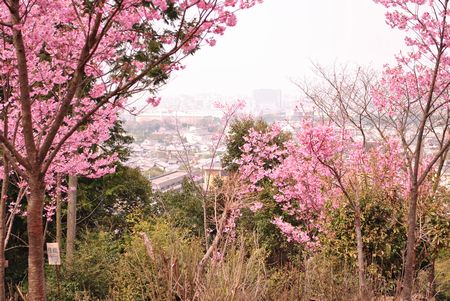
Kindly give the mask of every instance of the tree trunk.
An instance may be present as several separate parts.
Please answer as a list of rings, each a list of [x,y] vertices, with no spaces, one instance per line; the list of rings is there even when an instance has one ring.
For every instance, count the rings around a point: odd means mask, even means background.
[[[368,291],[365,276],[365,260],[363,250],[363,241],[361,227],[361,214],[359,204],[355,208],[355,230],[357,245],[357,254],[358,266],[359,288],[359,299],[362,301],[369,300],[370,296]]]
[[[405,268],[405,272],[403,280],[403,301],[411,301],[412,299],[413,284],[414,280],[415,258],[415,251],[416,235],[415,231],[416,225],[416,217],[418,194],[418,188],[416,184],[412,186],[409,201],[408,223],[407,236],[406,257]]]
[[[77,177],[70,174],[68,184],[68,202],[67,225],[67,229],[66,252],[66,263],[70,265],[72,263],[75,246],[76,226],[76,216],[77,194]]]
[[[435,297],[436,293],[436,286],[435,263],[435,259],[433,258],[431,262],[430,268],[428,272],[429,272],[428,277],[428,282],[427,297],[426,295],[427,300],[434,300],[433,298]]]
[[[227,207],[228,206],[225,206],[218,224],[216,235],[213,241],[200,261],[197,266],[197,268],[196,281],[200,281],[199,280],[202,275],[206,262],[217,248],[221,239],[222,239],[223,235],[223,230],[224,230],[228,215],[229,211]]]
[[[1,199],[0,217],[0,251],[0,301],[5,301],[6,296],[5,293],[6,293],[5,286],[5,248],[4,244],[5,238],[5,200]]]
[[[45,290],[44,265],[44,258],[43,223],[43,210],[45,191],[43,176],[31,174],[29,181],[30,192],[29,196],[27,210],[27,228],[29,248],[28,259],[28,282],[29,288],[28,292],[30,301],[46,301]]]
[[[56,228],[56,242],[58,243],[58,247],[61,249],[62,230],[61,223],[61,198],[62,200],[61,193],[61,175],[57,173],[56,178]]]
[[[0,200],[0,301],[6,301],[5,276],[5,251],[6,217],[6,204],[8,187],[9,181],[8,176],[9,178],[9,166],[5,155],[3,158],[4,171],[4,176],[3,176]]]

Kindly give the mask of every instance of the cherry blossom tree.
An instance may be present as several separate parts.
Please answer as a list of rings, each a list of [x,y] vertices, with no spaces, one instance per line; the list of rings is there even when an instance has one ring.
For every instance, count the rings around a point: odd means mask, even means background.
[[[408,51],[397,55],[397,63],[391,66],[386,66],[380,85],[373,92],[374,101],[380,109],[387,113],[394,126],[395,131],[401,139],[408,171],[408,201],[409,205],[406,258],[404,270],[403,289],[403,300],[410,301],[412,297],[415,262],[416,232],[417,220],[417,205],[420,198],[420,189],[437,167],[438,171],[448,155],[450,144],[450,56],[448,48],[450,37],[450,28],[448,18],[450,13],[448,0],[437,1],[433,0],[375,0],[387,8],[386,19],[389,25],[406,33],[405,41]],[[433,144],[437,145],[435,149],[428,148]]]
[[[275,125],[269,133],[253,131],[246,138],[247,143],[243,147],[243,155],[240,162],[240,169],[243,179],[249,181],[250,191],[257,191],[261,189],[260,182],[268,178],[276,188],[274,199],[286,214],[294,219],[294,223],[284,220],[280,217],[274,217],[273,223],[285,234],[288,239],[304,245],[313,250],[319,246],[318,233],[322,231],[321,225],[324,215],[325,204],[331,202],[333,206],[340,206],[342,202],[350,205],[355,215],[354,225],[357,248],[360,294],[361,301],[371,295],[366,280],[361,223],[362,219],[360,201],[371,190],[380,189],[394,196],[398,191],[402,191],[402,178],[403,162],[399,153],[401,149],[395,140],[390,140],[388,144],[369,149],[364,147],[361,141],[354,141],[348,132],[332,125],[314,122],[306,120],[294,137],[282,147],[267,142],[280,134],[280,128]],[[274,159],[278,160],[277,164],[267,163]]]
[[[49,0],[1,0],[0,5],[0,36],[2,50],[0,56],[0,83],[2,87],[0,140],[3,152],[11,167],[25,179],[29,187],[27,210],[27,222],[29,242],[28,279],[30,300],[45,300],[43,238],[43,222],[42,218],[47,176],[59,154],[70,144],[85,143],[83,131],[86,125],[92,124],[98,129],[103,126],[102,117],[124,106],[128,97],[141,92],[155,92],[164,82],[172,71],[182,68],[181,60],[196,51],[203,44],[215,45],[215,37],[223,34],[227,27],[236,25],[235,10],[252,7],[258,0],[191,1],[187,0],[117,0],[113,1]],[[148,100],[153,103],[156,98],[152,97]]]
[[[321,117],[332,122],[336,127],[344,128],[362,137],[361,142],[367,146],[376,143],[388,143],[390,138],[394,138],[401,142],[403,150],[399,155],[403,161],[404,168],[410,171],[404,176],[409,181],[404,185],[403,198],[409,199],[412,170],[419,128],[421,111],[426,107],[421,103],[425,99],[413,96],[420,83],[418,73],[411,75],[410,79],[390,78],[387,72],[379,83],[377,72],[362,67],[354,68],[347,66],[340,68],[335,67],[330,71],[315,64],[316,76],[314,84],[305,82],[297,83],[308,100],[310,100],[318,110]],[[435,103],[424,129],[419,170],[421,172],[429,169],[418,189],[419,193],[418,201],[426,202],[425,207],[432,208],[434,203],[439,201],[437,193],[440,186],[445,163],[448,156],[448,128],[450,124],[450,118],[448,106],[445,99],[441,99],[441,104]],[[398,84],[404,95],[393,93],[393,87]],[[399,65],[403,60],[400,54],[399,59]],[[420,244],[416,238],[416,247]],[[440,99],[445,95],[437,95]],[[431,266],[430,274],[434,273]]]
[[[364,179],[368,177],[376,180],[377,176],[366,169],[370,161],[385,161],[380,157],[369,160],[371,156],[368,151],[370,145],[385,144],[393,146],[385,127],[389,125],[384,121],[385,114],[379,111],[374,104],[371,95],[371,89],[376,80],[376,73],[370,70],[359,67],[355,69],[348,66],[341,67],[336,66],[330,71],[319,65],[313,64],[315,75],[313,84],[307,81],[295,83],[303,93],[307,101],[313,104],[315,117],[320,119],[322,123],[329,123],[331,131],[339,130],[347,133],[346,138],[341,141],[339,165],[337,165],[335,160],[328,162],[320,160],[330,171],[342,192],[344,198],[353,210],[355,219],[354,223],[357,246],[358,267],[360,291],[360,299],[369,291],[366,282],[366,262],[363,250],[363,241],[361,227],[362,214],[360,201],[371,189]],[[325,142],[329,139],[322,136]],[[400,170],[401,165],[395,164]],[[389,173],[393,176],[393,169]],[[393,159],[400,160],[399,156]]]
[[[73,175],[97,178],[114,171],[113,165],[118,156],[113,153],[106,156],[95,151],[93,146],[102,144],[109,136],[110,129],[114,124],[117,113],[113,116],[104,116],[104,126],[97,130],[91,132],[93,125],[87,126],[84,132],[85,143],[73,143],[61,151],[55,159],[48,172],[45,180],[46,184],[46,191],[52,201],[46,204],[44,208],[46,220],[46,224],[51,221],[55,213],[61,205],[61,190],[68,190],[62,187],[61,180],[61,175],[69,175],[69,184],[71,178],[77,177]],[[12,225],[17,215],[26,215],[27,211],[22,208],[26,204],[23,200],[28,192],[28,186],[25,179],[20,176],[13,170],[11,170],[7,158],[3,158],[3,171],[2,191],[1,198],[3,199],[2,210],[8,209],[1,216],[1,220],[0,224],[4,227],[0,248],[1,256],[5,256],[2,248],[7,248],[12,229]],[[9,185],[10,181],[20,189],[15,200],[7,204]],[[73,238],[75,234],[75,227],[76,217],[74,214],[72,228]],[[4,275],[0,275],[0,284],[4,284]],[[60,225],[61,219],[59,215],[57,222],[59,222],[59,231],[61,232]],[[57,234],[57,241],[60,242],[61,233]],[[69,196],[69,200],[71,192],[69,187]],[[89,146],[89,150],[83,147]]]

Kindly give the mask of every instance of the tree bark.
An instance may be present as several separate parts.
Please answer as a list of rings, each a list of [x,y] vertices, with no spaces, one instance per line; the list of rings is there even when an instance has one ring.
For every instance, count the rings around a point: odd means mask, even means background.
[[[28,281],[29,289],[28,293],[30,301],[46,301],[45,290],[44,261],[43,220],[43,210],[45,191],[43,176],[39,174],[31,174],[29,180],[30,193],[29,196],[27,210],[27,228],[29,248],[28,259]]]
[[[222,239],[223,235],[223,231],[225,227],[225,223],[226,223],[229,211],[230,210],[226,207],[225,207],[220,218],[215,238],[198,264],[197,267],[196,281],[200,281],[199,280],[202,275],[206,262],[217,248],[221,239]]]
[[[9,167],[8,162],[5,155],[3,156],[4,174],[2,182],[1,194],[0,198],[0,301],[6,301],[5,276],[5,249],[6,227],[6,204],[8,187],[9,181],[8,176],[9,178]]]
[[[434,300],[433,298],[435,297],[436,293],[436,284],[435,263],[435,259],[433,258],[431,263],[428,275],[428,282],[427,297],[426,295],[427,300]]]
[[[357,245],[357,253],[358,267],[359,289],[359,299],[362,301],[368,300],[370,298],[365,277],[365,258],[363,250],[363,241],[361,227],[361,214],[359,204],[355,208],[355,230]]]
[[[58,173],[56,176],[56,186],[57,184],[56,191],[56,242],[58,243],[58,247],[61,249],[62,230],[61,223],[61,198],[62,200],[61,193],[61,175]]]
[[[405,268],[405,272],[403,282],[403,301],[412,301],[413,282],[414,278],[415,260],[416,228],[416,217],[418,194],[418,189],[417,185],[412,185],[409,201],[408,223],[407,236],[406,257]]]
[[[66,263],[70,265],[73,260],[73,256],[75,248],[76,224],[76,216],[77,194],[77,177],[70,174],[68,184],[68,202],[67,225],[67,229],[66,252]]]

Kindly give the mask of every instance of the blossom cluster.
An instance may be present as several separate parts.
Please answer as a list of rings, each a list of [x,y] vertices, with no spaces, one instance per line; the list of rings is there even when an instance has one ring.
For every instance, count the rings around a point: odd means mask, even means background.
[[[204,42],[214,45],[216,37],[222,35],[227,27],[237,25],[236,10],[249,8],[263,0],[226,0],[222,1],[190,0],[151,0],[93,1],[73,0],[37,0],[35,1],[4,1],[0,3],[0,88],[1,92],[0,113],[7,117],[0,120],[0,135],[16,171],[26,179],[29,171],[37,165],[45,180],[46,188],[49,192],[55,184],[55,174],[65,174],[98,177],[113,171],[112,163],[117,159],[116,155],[105,156],[94,147],[106,141],[120,111],[127,106],[127,100],[136,93],[149,92],[148,105],[157,106],[161,99],[153,95],[172,71],[182,69],[181,60],[198,49]]]
[[[317,235],[322,229],[321,224],[327,202],[331,202],[335,206],[346,200],[344,196],[356,195],[360,192],[354,189],[381,189],[389,193],[405,191],[405,173],[401,147],[397,140],[392,139],[386,144],[381,144],[372,148],[366,148],[359,142],[354,142],[347,132],[329,125],[320,123],[316,124],[309,120],[305,120],[296,135],[282,145],[278,145],[272,142],[281,132],[279,126],[273,125],[266,132],[251,130],[245,139],[246,143],[242,148],[243,154],[240,160],[240,172],[243,180],[248,186],[248,192],[257,192],[263,189],[261,184],[263,180],[270,181],[275,189],[273,199],[283,211],[295,223],[289,222],[281,216],[275,216],[273,222],[289,240],[305,245],[308,249],[315,249],[319,243]]]

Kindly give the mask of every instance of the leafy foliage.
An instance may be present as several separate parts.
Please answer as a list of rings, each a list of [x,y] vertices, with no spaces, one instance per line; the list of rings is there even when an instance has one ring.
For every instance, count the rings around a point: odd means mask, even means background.
[[[77,250],[74,257],[74,261],[73,265],[63,267],[61,274],[61,279],[57,279],[54,267],[47,266],[47,275],[50,300],[77,300],[88,292],[89,296],[100,298],[105,298],[109,292],[109,287],[112,280],[117,272],[116,268],[122,248],[119,242],[115,240],[112,234],[107,232],[100,231],[96,232],[86,232],[77,243]],[[61,281],[60,286],[60,293],[58,290],[58,281]]]
[[[256,119],[249,117],[242,117],[244,118],[232,120],[226,141],[226,145],[227,149],[226,154],[223,156],[222,161],[223,166],[230,171],[236,172],[240,166],[236,161],[241,158],[242,152],[242,148],[245,143],[246,142],[244,138],[249,134],[250,129],[261,131],[267,131],[268,125],[264,120],[260,119]]]
[[[406,232],[403,208],[384,199],[379,195],[371,194],[360,201],[362,221],[361,229],[363,233],[364,247],[364,251],[367,262],[369,278],[374,282],[382,283],[382,288],[386,294],[395,292],[396,282],[401,276],[401,269],[403,257],[403,251],[406,244]],[[357,259],[355,233],[354,226],[354,212],[350,205],[346,204],[338,208],[328,207],[327,220],[324,225],[326,228],[325,233],[321,239],[324,248],[329,255],[349,264],[356,268]]]
[[[130,226],[126,217],[133,213],[146,214],[152,209],[150,207],[152,194],[151,185],[149,181],[141,174],[139,170],[124,166],[119,165],[115,173],[107,175],[98,179],[89,179],[85,178],[81,179],[78,192],[81,208],[78,215],[80,220],[88,227],[99,227],[105,229],[121,231],[126,231]]]
[[[188,179],[183,179],[182,188],[180,191],[170,191],[163,193],[156,193],[153,198],[154,201],[152,211],[155,216],[159,216],[167,218],[170,221],[176,226],[187,230],[193,235],[201,237],[203,236],[204,223],[203,216],[203,209],[201,199],[203,197],[198,190],[199,188]]]

